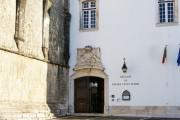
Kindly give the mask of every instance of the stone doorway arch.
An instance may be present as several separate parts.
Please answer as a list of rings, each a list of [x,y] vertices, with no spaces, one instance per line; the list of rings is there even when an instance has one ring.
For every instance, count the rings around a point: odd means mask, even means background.
[[[75,91],[74,82],[75,80],[80,78],[87,77],[95,77],[103,79],[104,80],[103,84],[104,82],[104,113],[105,115],[108,111],[108,104],[109,96],[108,78],[107,74],[104,72],[104,68],[101,61],[101,53],[100,48],[92,48],[91,46],[87,46],[84,48],[78,48],[77,51],[77,63],[74,68],[73,71],[74,71],[72,75],[70,76],[69,87],[70,88],[69,95],[69,108],[71,113],[74,113],[75,108],[74,104],[74,89]]]

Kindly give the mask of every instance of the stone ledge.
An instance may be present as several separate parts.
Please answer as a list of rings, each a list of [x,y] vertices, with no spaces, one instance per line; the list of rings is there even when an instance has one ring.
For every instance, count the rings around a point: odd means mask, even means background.
[[[180,118],[180,112],[179,108],[180,108],[179,106],[111,106],[111,111],[110,109],[109,114],[117,116],[141,116],[145,117],[143,116],[150,117],[159,117],[176,118]]]
[[[17,103],[0,102],[0,120],[36,120],[43,119],[41,120],[50,119],[53,117],[53,114],[51,113],[49,108],[47,104],[41,103],[18,103],[17,101]]]
[[[44,119],[44,120],[53,118],[53,114],[49,113],[1,113],[0,116],[0,120],[5,120],[3,119],[8,120],[35,120]]]

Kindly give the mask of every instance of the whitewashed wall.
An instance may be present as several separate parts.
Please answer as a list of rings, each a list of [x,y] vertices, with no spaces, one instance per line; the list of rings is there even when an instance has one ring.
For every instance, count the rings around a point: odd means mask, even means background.
[[[167,26],[156,26],[157,20],[157,11],[156,9],[157,5],[156,0],[138,0],[134,1],[130,0],[99,0],[99,30],[95,31],[87,32],[80,32],[79,29],[80,14],[79,7],[79,0],[70,0],[70,11],[72,15],[71,23],[70,40],[71,38],[70,47],[70,57],[70,76],[73,72],[72,69],[76,63],[76,49],[81,48],[87,45],[91,45],[94,47],[100,47],[102,54],[102,61],[105,67],[105,71],[109,77],[109,95],[114,94],[117,98],[121,98],[121,93],[125,90],[130,90],[132,97],[132,101],[128,102],[119,101],[111,102],[111,98],[109,98],[109,105],[116,106],[122,106],[126,105],[135,106],[180,106],[180,97],[179,93],[180,89],[180,67],[178,67],[176,62],[177,58],[180,40],[180,28],[179,24],[175,25]],[[132,82],[136,82],[140,84],[136,86],[112,86],[112,83],[121,83],[124,81],[119,77],[123,74],[121,68],[123,64],[123,60],[124,56],[126,59],[128,70],[127,74],[133,76],[127,81]],[[165,44],[168,44],[167,57],[167,63],[161,64],[162,57]],[[180,7],[180,1],[178,4]],[[180,17],[180,11],[179,14]]]

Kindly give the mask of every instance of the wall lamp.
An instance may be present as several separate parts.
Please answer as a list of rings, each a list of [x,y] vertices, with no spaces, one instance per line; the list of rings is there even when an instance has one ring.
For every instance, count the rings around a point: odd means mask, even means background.
[[[126,63],[125,59],[126,60],[125,58],[123,59],[124,61],[122,68],[123,73],[126,73],[128,68],[127,69]]]

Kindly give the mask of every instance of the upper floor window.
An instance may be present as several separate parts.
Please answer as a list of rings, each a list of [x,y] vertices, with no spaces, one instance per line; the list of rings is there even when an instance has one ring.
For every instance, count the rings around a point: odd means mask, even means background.
[[[158,8],[159,14],[158,12],[159,18],[159,22],[160,24],[165,23],[172,23],[177,22],[175,18],[176,18],[175,7],[176,7],[175,2],[177,0],[158,0]]]
[[[84,0],[86,1],[82,1],[81,4],[82,9],[81,14],[81,24],[80,28],[83,30],[96,29],[97,27],[97,5],[96,0]]]

